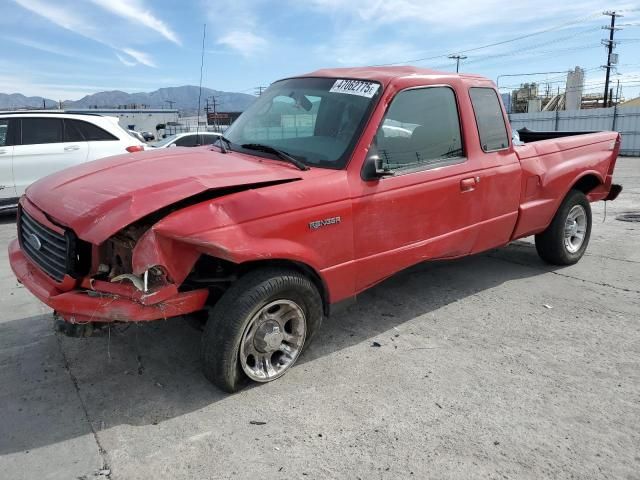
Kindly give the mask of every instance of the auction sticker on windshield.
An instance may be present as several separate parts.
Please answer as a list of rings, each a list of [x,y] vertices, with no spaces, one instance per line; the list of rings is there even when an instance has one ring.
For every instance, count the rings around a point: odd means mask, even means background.
[[[337,79],[329,91],[332,93],[338,93],[356,95],[371,98],[375,95],[379,87],[379,83],[358,80],[344,79]]]

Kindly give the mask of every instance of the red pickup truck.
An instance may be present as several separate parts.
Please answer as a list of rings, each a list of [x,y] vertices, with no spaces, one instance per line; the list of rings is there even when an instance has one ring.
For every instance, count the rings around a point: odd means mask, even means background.
[[[69,325],[95,326],[109,322],[140,322],[197,313],[207,317],[201,345],[204,374],[225,391],[235,391],[249,379],[263,383],[281,377],[295,362],[309,339],[334,307],[393,274],[421,261],[461,257],[505,245],[516,239],[534,234],[539,255],[551,264],[566,265],[579,261],[587,246],[592,228],[590,202],[614,199],[622,188],[611,181],[621,139],[616,132],[583,133],[537,132],[533,141],[516,147],[494,83],[480,76],[451,74],[407,67],[322,70],[273,83],[214,145],[193,149],[176,148],[107,158],[65,170],[33,183],[19,203],[18,238],[9,246],[11,266],[19,281]]]

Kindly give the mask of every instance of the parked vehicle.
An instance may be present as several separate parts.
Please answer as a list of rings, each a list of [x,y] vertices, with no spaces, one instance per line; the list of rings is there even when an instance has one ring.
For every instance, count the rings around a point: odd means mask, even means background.
[[[149,144],[150,147],[159,148],[167,148],[179,146],[180,147],[193,147],[206,145],[210,145],[217,141],[220,135],[220,134],[212,132],[186,132],[184,133],[180,133],[167,137],[160,141]]]
[[[95,115],[40,111],[0,113],[0,212],[15,210],[19,198],[28,186],[36,180],[59,170],[96,159],[128,152],[133,153],[144,149],[143,142],[131,137],[126,131],[119,126],[117,118]]]
[[[155,140],[155,136],[153,133],[146,131],[147,132],[142,132],[142,136],[145,142],[149,142]]]
[[[9,247],[10,262],[19,281],[67,322],[68,333],[79,334],[106,322],[141,322],[203,312],[207,318],[202,341],[202,359],[205,376],[225,391],[237,391],[248,379],[263,383],[282,376],[296,361],[326,315],[366,289],[401,270],[425,260],[458,258],[508,244],[512,240],[534,234],[540,257],[555,265],[575,264],[585,253],[592,230],[590,202],[615,199],[622,188],[611,183],[620,144],[619,134],[611,132],[572,135],[512,146],[509,124],[494,83],[479,76],[442,73],[407,67],[368,68],[323,70],[273,83],[210,149],[155,151],[100,160],[49,176],[31,186],[19,204],[18,237]]]
[[[139,132],[134,130],[128,129],[127,132],[129,135],[138,140],[141,142],[145,142],[145,139],[141,132]]]

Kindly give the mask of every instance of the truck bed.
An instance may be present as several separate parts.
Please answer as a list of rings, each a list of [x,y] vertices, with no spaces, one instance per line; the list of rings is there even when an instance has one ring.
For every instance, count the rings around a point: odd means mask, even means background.
[[[575,136],[596,133],[599,131],[539,131],[531,130],[525,127],[518,130],[519,139],[526,144],[529,143],[551,139],[561,138],[571,136]]]
[[[526,144],[514,147],[522,168],[522,190],[519,212],[519,218],[512,238],[517,238],[541,232],[550,222],[560,203],[568,192],[567,189],[582,182],[588,194],[590,201],[603,200],[608,196],[612,183],[612,175],[619,148],[619,134],[615,132],[581,132],[572,135],[568,132],[533,132],[538,134],[537,139]],[[544,138],[544,134],[549,134],[549,138]]]

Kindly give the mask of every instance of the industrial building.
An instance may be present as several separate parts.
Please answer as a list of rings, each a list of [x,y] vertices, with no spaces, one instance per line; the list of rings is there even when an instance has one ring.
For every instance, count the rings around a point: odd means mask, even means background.
[[[585,70],[577,66],[567,72],[566,82],[564,88],[557,87],[556,92],[550,85],[556,82],[522,83],[520,87],[502,95],[504,105],[508,113],[532,113],[546,111],[581,110],[595,108],[600,108],[617,105],[621,105],[625,102],[620,92],[619,83],[615,89],[611,87],[606,106],[603,93],[585,93]]]
[[[90,109],[79,109],[65,110],[68,112],[97,114],[106,116],[117,117],[122,128],[142,132],[150,132],[155,135],[159,131],[158,126],[170,124],[175,124],[179,122],[178,109],[157,109],[135,108],[120,109],[116,108],[92,108]]]

